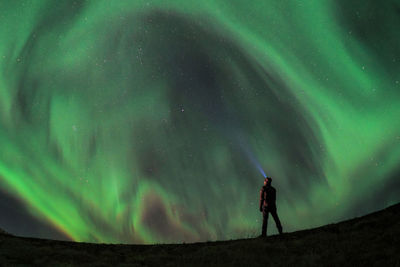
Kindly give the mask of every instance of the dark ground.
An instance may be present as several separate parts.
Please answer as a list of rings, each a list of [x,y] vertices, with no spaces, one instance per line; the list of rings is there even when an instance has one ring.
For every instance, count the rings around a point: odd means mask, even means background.
[[[254,238],[226,241],[208,242],[188,244],[154,245],[112,245],[70,242],[11,236],[0,229],[0,266],[80,266],[84,265],[95,266],[249,266],[386,266],[400,266],[400,203],[383,210],[350,220],[313,229],[283,234],[283,236],[272,236],[265,239]]]

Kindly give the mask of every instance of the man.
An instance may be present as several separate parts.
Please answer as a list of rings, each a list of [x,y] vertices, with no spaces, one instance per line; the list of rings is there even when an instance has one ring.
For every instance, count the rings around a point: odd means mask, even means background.
[[[279,218],[277,214],[276,203],[276,192],[275,188],[271,186],[272,180],[271,176],[264,179],[264,185],[260,191],[260,212],[263,212],[263,217],[262,232],[261,237],[265,237],[267,236],[267,232],[268,216],[270,212],[271,214],[274,219],[277,229],[278,227],[279,234],[282,234],[282,227]]]

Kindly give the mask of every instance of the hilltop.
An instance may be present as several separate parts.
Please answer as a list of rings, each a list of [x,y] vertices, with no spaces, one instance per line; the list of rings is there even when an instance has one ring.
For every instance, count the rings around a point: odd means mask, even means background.
[[[283,234],[282,236],[272,236],[265,239],[253,238],[225,241],[207,242],[188,244],[132,245],[96,244],[50,240],[34,238],[16,237],[0,231],[0,263],[7,265],[23,265],[72,266],[76,265],[105,266],[270,266],[319,266],[323,265],[334,266],[400,266],[400,256],[398,252],[400,245],[400,203],[383,210],[361,217],[312,229]]]
[[[9,235],[7,232],[0,228],[0,234],[5,235]]]

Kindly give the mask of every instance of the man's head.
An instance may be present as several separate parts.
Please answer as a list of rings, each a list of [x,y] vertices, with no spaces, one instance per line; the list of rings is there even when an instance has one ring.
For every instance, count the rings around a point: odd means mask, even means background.
[[[267,186],[271,185],[272,181],[272,178],[270,177],[266,177],[264,181],[264,185]]]

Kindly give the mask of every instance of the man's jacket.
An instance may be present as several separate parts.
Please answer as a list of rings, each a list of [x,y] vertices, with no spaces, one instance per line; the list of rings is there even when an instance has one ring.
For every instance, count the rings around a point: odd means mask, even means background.
[[[270,186],[263,186],[261,190],[260,191],[260,209],[267,206],[271,207],[275,207],[276,203],[276,191],[274,187]]]

